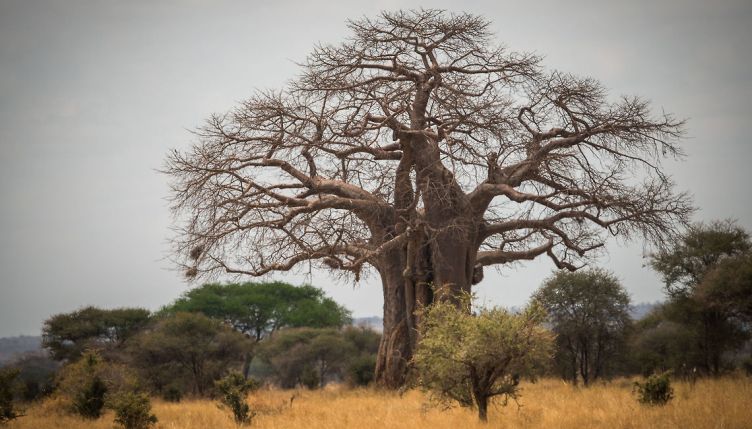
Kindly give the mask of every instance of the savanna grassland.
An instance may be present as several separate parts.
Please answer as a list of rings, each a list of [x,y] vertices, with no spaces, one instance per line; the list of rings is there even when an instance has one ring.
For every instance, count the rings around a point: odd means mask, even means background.
[[[427,396],[419,391],[410,391],[404,394],[366,389],[351,389],[332,387],[319,391],[262,389],[249,396],[249,402],[258,413],[250,427],[272,429],[364,428],[368,429],[411,428],[422,429],[455,428],[607,428],[611,429],[622,428],[752,428],[752,377],[698,380],[694,385],[683,382],[674,383],[675,397],[667,406],[653,407],[638,404],[632,392],[632,381],[624,380],[582,388],[576,388],[552,379],[524,385],[518,407],[513,401],[506,407],[495,406],[490,409],[488,425],[478,422],[474,410],[459,408],[443,409],[430,405]],[[219,409],[215,402],[204,400],[185,400],[179,403],[154,402],[154,412],[159,418],[158,429],[237,429],[228,411]],[[111,429],[113,416],[109,412],[97,421],[87,421],[60,412],[60,404],[53,399],[27,409],[27,415],[8,425],[8,429]]]

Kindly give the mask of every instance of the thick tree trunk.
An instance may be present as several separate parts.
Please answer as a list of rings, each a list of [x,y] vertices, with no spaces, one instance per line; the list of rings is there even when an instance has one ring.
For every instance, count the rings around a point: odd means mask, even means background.
[[[487,423],[488,398],[483,396],[476,398],[478,408],[478,412],[479,420],[484,423]]]
[[[425,236],[420,236],[413,245],[403,249],[398,249],[385,256],[379,270],[381,275],[384,297],[383,333],[377,358],[375,377],[378,383],[389,388],[398,388],[404,384],[409,364],[418,341],[419,316],[416,311],[430,304],[436,299],[454,299],[460,292],[469,292],[472,283],[475,260],[475,250],[473,244],[474,234],[462,236],[446,234],[440,234],[427,241]]]
[[[436,299],[454,300],[462,292],[469,292],[474,279],[480,220],[473,218],[469,200],[457,183],[452,173],[443,166],[437,145],[424,136],[412,135],[400,140],[403,156],[397,169],[395,185],[395,219],[391,226],[384,225],[384,231],[392,231],[397,234],[408,233],[407,244],[382,256],[378,269],[381,275],[384,295],[384,326],[375,372],[377,382],[389,388],[397,388],[404,384],[408,366],[418,341],[419,318],[415,311],[430,304]],[[423,116],[430,90],[418,91],[413,107],[412,129],[423,129],[425,125]],[[415,173],[415,183],[411,178],[411,171]],[[418,209],[420,201],[424,206]]]
[[[407,323],[408,315],[406,308],[404,280],[399,269],[396,265],[394,269],[382,269],[381,276],[382,280],[384,300],[383,313],[383,331],[377,357],[375,376],[377,382],[389,388],[396,388],[404,384],[407,365],[412,356]]]

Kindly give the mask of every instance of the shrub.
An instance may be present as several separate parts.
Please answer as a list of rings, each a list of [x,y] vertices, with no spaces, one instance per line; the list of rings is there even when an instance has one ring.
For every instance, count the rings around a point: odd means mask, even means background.
[[[644,383],[636,382],[635,381],[634,388],[640,403],[651,405],[664,405],[670,401],[673,397],[673,389],[670,384],[669,372],[666,372],[661,374],[654,374],[647,378]]]
[[[128,369],[122,365],[105,362],[96,351],[86,351],[78,361],[66,365],[60,372],[58,379],[58,391],[67,404],[70,411],[85,418],[95,419],[99,417],[110,396],[115,397],[120,393],[134,390],[137,383],[135,379]]]
[[[178,387],[174,386],[170,386],[163,392],[162,397],[165,401],[170,402],[174,402],[176,403],[181,401],[182,397],[182,392]]]
[[[246,402],[246,397],[248,393],[258,388],[258,383],[253,380],[246,380],[241,373],[234,372],[215,382],[215,386],[220,394],[220,407],[227,407],[232,411],[234,419],[237,424],[249,424],[256,413],[250,410],[249,406]]]
[[[17,379],[19,382],[19,389],[17,393],[22,401],[27,402],[34,401],[50,394],[54,389],[54,376],[61,364],[45,356],[31,355],[31,354],[22,357],[12,362],[11,366],[18,369],[19,373]]]
[[[550,358],[552,342],[551,334],[542,326],[545,316],[540,307],[533,305],[517,315],[500,308],[478,309],[476,316],[470,313],[470,296],[460,296],[460,307],[444,300],[433,304],[422,312],[421,337],[412,362],[418,376],[418,384],[425,389],[432,391],[440,402],[456,402],[463,406],[477,406],[480,421],[486,421],[488,404],[495,397],[501,397],[503,405],[509,399],[517,399],[520,376],[534,376]]]
[[[108,390],[106,385],[102,379],[95,375],[73,398],[72,405],[74,411],[82,417],[90,419],[96,419],[100,417],[105,404],[105,396]]]
[[[23,415],[15,406],[14,401],[14,390],[16,379],[19,373],[19,369],[3,368],[0,371],[0,424],[6,423]]]
[[[112,404],[112,408],[115,412],[115,417],[114,422],[120,425],[125,429],[147,429],[154,425],[157,421],[157,417],[151,413],[151,405],[148,395],[141,393],[128,392],[120,395]]]
[[[307,388],[312,390],[317,388],[321,386],[321,379],[318,372],[310,365],[306,365],[303,369],[300,375],[300,383]]]
[[[349,382],[353,385],[358,386],[365,386],[372,382],[374,377],[374,371],[376,363],[376,359],[375,355],[361,355],[351,360],[347,369]]]

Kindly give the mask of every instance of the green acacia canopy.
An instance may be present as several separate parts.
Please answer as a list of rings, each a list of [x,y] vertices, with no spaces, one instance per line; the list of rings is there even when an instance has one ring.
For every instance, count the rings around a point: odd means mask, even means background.
[[[325,295],[322,290],[310,285],[295,286],[281,282],[272,282],[258,283],[249,282],[227,284],[209,283],[188,292],[162,311],[169,312],[200,312],[210,317],[226,321],[239,331],[252,336],[257,342],[283,327],[340,327],[352,321],[350,312]]]
[[[140,308],[120,308],[107,310],[89,306],[69,313],[56,314],[45,321],[42,329],[43,339],[42,346],[49,350],[52,358],[56,360],[76,360],[86,348],[104,348],[120,346],[124,341],[137,332],[150,321],[150,311]]]

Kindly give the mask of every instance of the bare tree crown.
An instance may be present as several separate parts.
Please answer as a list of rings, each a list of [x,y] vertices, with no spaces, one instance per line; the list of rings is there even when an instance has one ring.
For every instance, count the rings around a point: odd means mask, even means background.
[[[660,168],[661,157],[682,155],[677,144],[684,123],[666,114],[652,115],[646,101],[632,96],[611,100],[597,80],[543,70],[536,55],[511,52],[492,43],[488,20],[472,15],[423,10],[381,14],[377,19],[361,19],[347,23],[353,35],[340,45],[316,47],[302,66],[302,74],[281,92],[260,92],[227,114],[214,116],[197,132],[199,142],[188,151],[172,151],[165,170],[171,176],[173,209],[181,221],[175,245],[190,276],[223,272],[258,275],[291,269],[302,262],[358,274],[365,265],[385,271],[384,254],[405,248],[405,276],[409,276],[423,242],[468,237],[475,268],[547,255],[558,267],[574,269],[611,234],[630,238],[638,236],[660,244],[687,220],[692,210],[687,194],[673,192],[673,185]],[[473,283],[482,278],[476,271]]]

